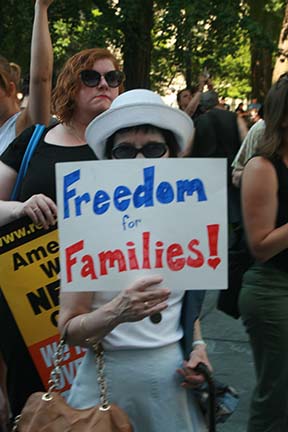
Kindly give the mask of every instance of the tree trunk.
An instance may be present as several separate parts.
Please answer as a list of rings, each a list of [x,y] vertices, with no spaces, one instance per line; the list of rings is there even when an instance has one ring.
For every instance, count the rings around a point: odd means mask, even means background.
[[[272,54],[270,50],[264,48],[255,46],[251,41],[251,76],[252,92],[251,99],[257,99],[258,102],[263,103],[266,95],[269,90],[271,86],[272,62]]]
[[[150,88],[150,78],[151,56],[152,45],[151,32],[153,24],[153,0],[122,0],[119,2],[123,15],[124,19],[122,28],[125,38],[123,50],[124,64],[124,70],[126,77],[125,86],[126,90],[137,88]]]
[[[257,99],[257,102],[263,103],[268,90],[271,86],[272,76],[272,48],[269,40],[271,36],[269,28],[271,24],[264,6],[264,2],[257,0],[246,0],[250,8],[250,17],[254,22],[255,28],[250,33],[251,70],[251,82],[252,90],[251,99]]]
[[[277,57],[273,72],[273,82],[276,82],[281,74],[288,72],[288,1],[286,1],[286,4],[285,13],[279,39]]]

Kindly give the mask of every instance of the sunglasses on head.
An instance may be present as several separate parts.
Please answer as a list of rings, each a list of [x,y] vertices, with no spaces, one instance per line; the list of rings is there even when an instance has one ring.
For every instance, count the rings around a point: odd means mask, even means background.
[[[109,87],[114,88],[119,87],[123,81],[124,79],[124,73],[121,71],[117,70],[113,70],[109,71],[104,74],[100,74],[98,71],[92,70],[88,70],[88,69],[80,72],[80,77],[83,84],[89,87],[94,87],[98,86],[101,80],[101,77],[104,77]]]
[[[145,158],[160,158],[168,151],[168,147],[166,143],[160,142],[156,142],[152,141],[147,143],[140,148],[135,147],[129,143],[121,143],[112,148],[112,156],[116,159],[129,159],[136,158],[138,153],[142,153]]]

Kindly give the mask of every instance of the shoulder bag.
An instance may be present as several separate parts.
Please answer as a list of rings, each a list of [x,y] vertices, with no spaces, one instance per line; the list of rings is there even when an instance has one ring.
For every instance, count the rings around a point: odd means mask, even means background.
[[[102,345],[98,343],[92,346],[95,356],[98,369],[98,381],[100,389],[100,399],[101,403],[97,406],[86,409],[76,409],[69,406],[63,397],[54,391],[60,381],[61,365],[65,343],[63,337],[59,343],[55,355],[54,364],[54,368],[51,373],[49,383],[50,386],[47,393],[36,392],[31,395],[28,399],[21,413],[16,419],[12,431],[15,432],[94,432],[134,432],[129,420],[127,414],[115,404],[110,404],[107,397],[107,386],[104,374],[104,355]]]
[[[17,200],[19,192],[22,182],[23,179],[26,174],[29,162],[36,148],[45,128],[45,125],[37,124],[34,130],[27,147],[23,157],[19,171],[16,180],[14,187],[11,194],[10,200],[12,201]]]

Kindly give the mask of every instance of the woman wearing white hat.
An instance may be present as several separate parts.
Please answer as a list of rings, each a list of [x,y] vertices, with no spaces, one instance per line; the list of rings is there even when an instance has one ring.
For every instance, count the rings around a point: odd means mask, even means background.
[[[159,275],[151,275],[137,280],[129,287],[121,292],[110,293],[94,292],[61,293],[61,304],[59,322],[60,332],[67,330],[67,341],[71,344],[87,346],[92,342],[102,341],[105,353],[105,361],[110,399],[128,413],[135,432],[200,432],[206,430],[205,423],[191,392],[187,387],[203,382],[203,377],[195,372],[194,368],[201,360],[210,368],[197,319],[204,292],[175,292],[158,286],[162,279]],[[132,90],[117,97],[112,103],[110,108],[92,121],[86,131],[87,141],[99,159],[108,158],[113,159],[174,157],[191,143],[193,132],[193,123],[187,115],[179,110],[166,106],[158,95],[148,90]],[[75,408],[87,408],[99,404],[99,391],[93,351],[88,349],[72,387],[68,401]]]

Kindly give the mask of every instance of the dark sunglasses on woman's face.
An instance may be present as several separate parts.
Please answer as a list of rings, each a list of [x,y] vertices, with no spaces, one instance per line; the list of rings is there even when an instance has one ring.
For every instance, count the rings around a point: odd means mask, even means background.
[[[142,153],[145,158],[161,158],[168,150],[168,146],[165,144],[167,143],[150,141],[144,145],[140,148],[135,147],[129,143],[121,143],[115,146],[112,150],[112,156],[116,159],[129,159],[136,158],[138,153]]]
[[[101,77],[104,77],[109,87],[114,88],[119,87],[122,82],[123,82],[124,78],[124,73],[121,71],[117,70],[113,70],[109,71],[104,74],[100,74],[98,71],[92,70],[93,69],[89,70],[88,69],[80,72],[80,77],[83,84],[89,87],[94,87],[98,86],[101,80]]]

